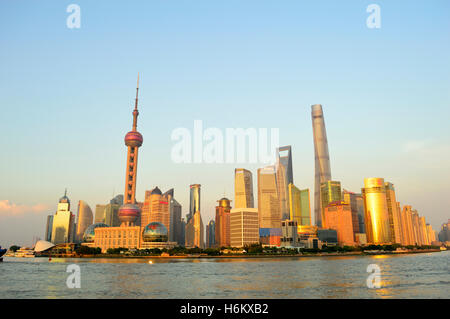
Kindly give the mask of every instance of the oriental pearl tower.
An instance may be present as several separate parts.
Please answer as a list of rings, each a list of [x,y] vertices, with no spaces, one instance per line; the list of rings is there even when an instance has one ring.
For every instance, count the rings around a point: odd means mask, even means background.
[[[122,226],[134,226],[137,219],[140,215],[141,210],[136,204],[135,195],[136,187],[138,152],[139,147],[143,144],[143,137],[137,130],[137,119],[139,114],[138,107],[139,74],[138,74],[136,94],[135,107],[132,113],[133,115],[133,123],[132,130],[125,135],[125,144],[127,148],[126,183],[125,182],[124,203],[119,209],[118,216]]]

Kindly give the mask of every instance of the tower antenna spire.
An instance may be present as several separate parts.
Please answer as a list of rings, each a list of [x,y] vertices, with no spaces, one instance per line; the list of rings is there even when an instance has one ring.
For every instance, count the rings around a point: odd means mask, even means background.
[[[139,82],[139,74],[138,72],[137,82],[136,95],[135,104],[135,108],[133,112],[133,129],[131,130],[136,131],[137,129],[137,118],[139,114],[138,107],[138,100]]]

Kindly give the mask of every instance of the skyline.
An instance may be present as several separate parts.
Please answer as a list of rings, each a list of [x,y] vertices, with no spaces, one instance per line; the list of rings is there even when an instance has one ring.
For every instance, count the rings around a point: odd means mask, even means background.
[[[170,164],[170,131],[180,126],[192,129],[194,119],[203,119],[208,127],[280,127],[280,145],[291,145],[296,187],[314,189],[314,154],[309,106],[318,103],[324,107],[333,180],[341,181],[343,188],[360,193],[365,177],[381,177],[394,184],[398,201],[403,205],[413,205],[437,231],[448,218],[448,205],[445,186],[449,176],[450,130],[445,124],[449,111],[448,75],[450,64],[445,55],[448,49],[449,28],[436,8],[433,28],[414,28],[415,14],[392,25],[390,8],[400,10],[401,4],[391,5],[381,1],[383,24],[381,30],[365,30],[363,24],[365,18],[364,5],[358,5],[359,29],[351,31],[350,26],[337,24],[336,35],[347,44],[354,36],[363,42],[355,48],[366,53],[366,58],[356,57],[357,61],[341,60],[346,49],[338,46],[334,56],[322,52],[310,70],[296,59],[306,58],[302,50],[266,52],[252,63],[252,56],[264,42],[259,37],[246,48],[242,42],[260,31],[247,26],[246,33],[231,32],[240,42],[236,43],[227,37],[210,45],[197,61],[191,55],[186,59],[199,68],[200,75],[181,57],[168,48],[160,51],[161,55],[170,52],[173,59],[154,59],[130,53],[126,57],[133,61],[122,61],[123,70],[110,71],[110,64],[98,60],[106,49],[89,52],[96,37],[104,35],[109,25],[90,20],[83,22],[80,30],[67,30],[62,22],[60,29],[47,29],[56,25],[55,9],[49,10],[49,20],[43,27],[24,20],[14,24],[10,13],[0,24],[13,24],[14,41],[8,33],[0,43],[12,49],[0,53],[0,66],[5,72],[0,75],[0,101],[2,118],[18,118],[4,123],[2,136],[15,136],[1,141],[2,148],[10,152],[0,159],[3,181],[0,185],[0,242],[4,245],[9,233],[22,229],[20,217],[7,217],[22,209],[36,231],[25,231],[24,244],[31,241],[32,235],[43,237],[46,216],[56,210],[57,201],[67,186],[73,204],[83,199],[91,207],[109,202],[113,194],[123,194],[123,136],[130,127],[126,121],[133,98],[133,84],[137,71],[141,72],[140,112],[144,114],[139,129],[146,138],[145,146],[140,152],[140,171],[137,186],[137,200],[143,201],[145,191],[157,186],[161,189],[174,188],[184,217],[189,207],[188,185],[197,183],[202,185],[202,218],[205,225],[213,218],[215,203],[224,194],[233,201],[233,178],[228,177],[239,167],[249,169],[255,178],[257,165],[227,164]],[[244,48],[243,57],[226,59],[224,55],[213,56],[201,67],[200,59],[227,45],[232,49]],[[288,23],[280,23],[276,31],[268,35],[272,42],[301,49],[285,39],[289,33]],[[419,61],[427,53],[423,47],[412,53],[417,30],[423,42],[434,45],[433,60]],[[373,42],[370,48],[376,51],[377,45],[393,45],[395,40],[400,40],[395,52],[365,52],[364,46]],[[33,35],[55,48],[55,52],[33,42],[29,53],[20,48]],[[207,45],[212,38],[200,36],[223,34],[214,30],[197,30],[200,43]],[[80,1],[83,15],[89,17],[89,9],[98,13],[100,5]],[[234,16],[241,25],[250,5],[242,4],[245,13]],[[432,17],[428,7],[421,21],[425,27]],[[190,45],[180,40],[184,48],[197,52],[199,42]],[[1,15],[18,7],[1,3]],[[252,19],[267,31],[275,24],[263,25],[260,16]],[[206,21],[193,21],[194,11],[186,19],[198,27]],[[119,50],[109,56],[118,63],[123,51]],[[338,61],[343,63],[328,74],[325,69]],[[310,27],[309,32],[323,36],[323,29]],[[50,56],[62,52],[66,59],[52,60]],[[37,8],[49,9],[47,4],[31,5],[30,12]],[[143,23],[141,32],[156,32],[148,25]],[[192,30],[169,29],[181,36]],[[293,19],[294,15],[285,8],[278,11]],[[307,24],[299,23],[296,31],[303,36],[302,29]],[[229,21],[220,20],[215,26],[229,26]],[[126,36],[132,29],[120,23]],[[70,51],[83,53],[81,58],[66,53]],[[4,201],[23,206],[11,209]],[[81,70],[69,72],[71,62]],[[66,15],[62,4],[60,17],[63,22]],[[158,37],[152,45],[162,44],[164,39]],[[350,4],[342,4],[340,12],[350,8]],[[224,72],[232,64],[234,74]],[[289,4],[295,8],[315,6]],[[229,8],[221,3],[209,7]],[[429,105],[435,105],[434,113],[429,111]],[[93,68],[90,59],[100,64]],[[440,2],[442,10],[450,5]],[[411,4],[409,8],[417,8],[421,4]],[[176,4],[160,5],[160,9]],[[221,112],[227,105],[230,112]],[[146,46],[139,41],[138,49]],[[82,36],[90,40],[83,44]],[[284,56],[288,62],[276,59]],[[402,34],[410,37],[394,38]],[[381,76],[394,77],[391,81]],[[325,67],[316,67],[323,61]]]

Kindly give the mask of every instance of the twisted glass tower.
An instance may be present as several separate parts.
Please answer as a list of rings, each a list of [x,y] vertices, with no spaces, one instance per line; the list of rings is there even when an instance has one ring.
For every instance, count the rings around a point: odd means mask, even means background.
[[[331,180],[331,173],[327,137],[322,107],[319,103],[311,106],[312,110],[311,113],[312,119],[313,133],[315,156],[315,181],[314,204],[314,208],[315,222],[318,227],[322,227],[322,211],[320,189],[320,184]]]

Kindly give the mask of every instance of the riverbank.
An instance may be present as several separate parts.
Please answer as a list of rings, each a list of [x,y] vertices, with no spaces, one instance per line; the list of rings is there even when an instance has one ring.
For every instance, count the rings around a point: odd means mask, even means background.
[[[156,255],[142,255],[138,256],[126,254],[117,254],[77,255],[52,255],[51,258],[105,258],[144,259],[152,259],[156,258],[169,259],[195,259],[240,258],[300,258],[323,257],[335,257],[358,256],[389,255],[398,255],[417,254],[426,253],[441,252],[441,249],[420,249],[416,250],[390,251],[365,251],[341,252],[325,253],[327,252],[313,253],[287,254],[225,254],[221,255],[191,254],[170,255],[166,254]],[[49,256],[35,256],[38,258],[49,258]]]

